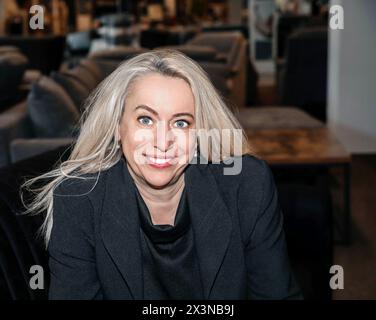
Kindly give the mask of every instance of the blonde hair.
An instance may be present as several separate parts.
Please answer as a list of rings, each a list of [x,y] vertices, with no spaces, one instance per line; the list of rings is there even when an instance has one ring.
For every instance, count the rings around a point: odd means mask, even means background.
[[[198,64],[180,52],[173,50],[156,50],[140,54],[124,62],[99,85],[86,101],[85,109],[79,122],[79,134],[72,146],[72,151],[68,159],[57,165],[55,169],[25,182],[22,187],[35,194],[30,204],[23,204],[27,209],[24,213],[36,214],[46,212],[45,220],[39,231],[44,237],[47,246],[49,241],[53,222],[53,199],[54,191],[62,181],[68,178],[86,179],[82,175],[93,173],[99,173],[115,165],[122,158],[122,149],[117,147],[118,143],[117,130],[124,110],[125,102],[131,88],[132,83],[141,76],[151,73],[157,73],[162,75],[184,79],[190,85],[195,101],[195,123],[196,129],[226,129],[242,131],[241,154],[236,154],[233,144],[223,146],[219,136],[212,136],[209,145],[209,153],[203,156],[210,161],[211,148],[216,145],[229,149],[223,153],[232,156],[239,156],[250,152],[245,134],[236,118],[228,108],[210,81],[208,77]],[[33,184],[44,179],[51,179],[40,188],[30,189]],[[197,141],[199,147],[201,141]]]

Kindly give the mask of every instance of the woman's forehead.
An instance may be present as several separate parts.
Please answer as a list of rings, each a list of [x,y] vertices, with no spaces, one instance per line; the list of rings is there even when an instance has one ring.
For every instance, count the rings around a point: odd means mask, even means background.
[[[183,91],[191,91],[190,85],[183,79],[178,77],[173,77],[160,74],[156,73],[151,73],[138,77],[133,83],[131,87],[133,91],[146,91],[154,89],[160,90],[162,89],[166,89],[172,93],[174,93],[174,89],[179,89]]]
[[[195,99],[189,85],[183,79],[164,76],[156,74],[151,74],[137,80],[132,87],[131,93],[128,97],[129,106],[134,110],[139,106],[143,105],[153,109],[158,112],[168,113],[185,112],[189,111],[194,112]]]

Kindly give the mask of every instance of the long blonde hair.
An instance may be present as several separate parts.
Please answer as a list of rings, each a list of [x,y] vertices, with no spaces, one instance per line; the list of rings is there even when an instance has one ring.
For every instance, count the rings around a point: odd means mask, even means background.
[[[239,129],[242,134],[242,145],[241,154],[236,154],[232,144],[227,146],[229,155],[238,156],[250,152],[245,134],[236,118],[228,108],[221,97],[212,84],[206,74],[198,64],[180,52],[173,50],[157,50],[143,53],[122,63],[117,69],[101,82],[87,100],[84,112],[78,124],[79,134],[72,146],[72,152],[67,160],[59,163],[55,169],[25,182],[22,187],[36,195],[29,204],[24,204],[27,210],[23,213],[37,214],[46,211],[45,220],[41,227],[40,232],[44,237],[46,245],[48,244],[53,224],[53,197],[54,191],[62,181],[68,178],[76,178],[83,179],[82,175],[93,173],[99,173],[115,165],[122,158],[122,150],[118,148],[117,130],[123,113],[126,99],[131,89],[131,85],[138,78],[149,73],[157,73],[162,75],[184,79],[190,86],[195,100],[196,128],[209,130],[214,129]],[[222,146],[220,138],[213,135],[208,149],[213,146]],[[45,179],[50,180],[40,188],[31,189],[32,184]],[[206,156],[210,162],[210,152]]]

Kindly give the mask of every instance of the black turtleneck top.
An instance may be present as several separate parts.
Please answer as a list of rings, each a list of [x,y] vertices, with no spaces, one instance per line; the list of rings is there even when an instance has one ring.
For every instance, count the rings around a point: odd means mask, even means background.
[[[194,245],[194,240],[193,231],[191,225],[188,203],[186,196],[186,191],[184,188],[175,217],[174,226],[170,225],[153,225],[150,213],[142,197],[136,187],[137,201],[139,210],[143,267],[144,299],[203,299],[203,291],[202,287],[198,261]]]

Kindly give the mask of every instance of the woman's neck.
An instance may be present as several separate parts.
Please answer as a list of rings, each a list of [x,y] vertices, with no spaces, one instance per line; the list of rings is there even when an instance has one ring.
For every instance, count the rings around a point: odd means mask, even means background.
[[[129,172],[136,186],[147,206],[152,217],[153,224],[167,224],[174,225],[175,216],[180,199],[185,186],[184,172],[174,183],[161,189],[154,188],[141,178],[137,176],[129,166],[128,167]]]

